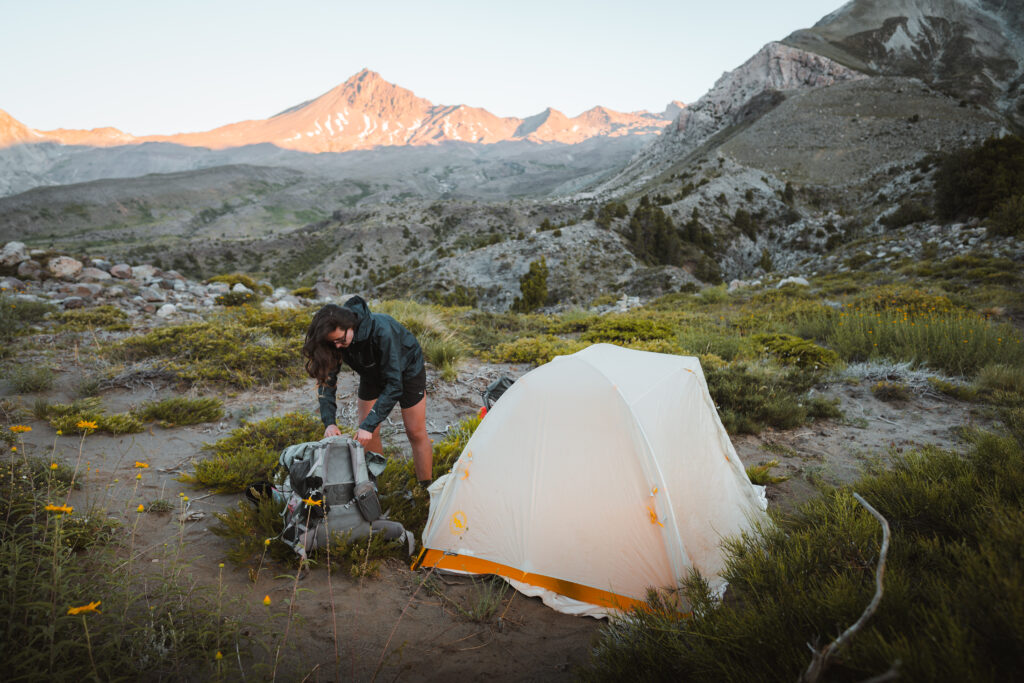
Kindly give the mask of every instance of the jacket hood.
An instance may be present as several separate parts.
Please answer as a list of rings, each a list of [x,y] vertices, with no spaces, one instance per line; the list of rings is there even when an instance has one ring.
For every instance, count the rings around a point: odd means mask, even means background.
[[[364,341],[370,336],[372,325],[372,320],[370,311],[366,302],[362,297],[355,295],[348,299],[342,306],[351,310],[356,314],[358,321],[354,332],[353,343]]]

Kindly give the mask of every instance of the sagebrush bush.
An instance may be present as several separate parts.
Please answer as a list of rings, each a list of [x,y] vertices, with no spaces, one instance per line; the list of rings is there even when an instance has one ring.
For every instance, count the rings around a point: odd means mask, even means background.
[[[824,370],[836,366],[839,362],[839,356],[834,351],[822,347],[811,341],[787,334],[761,334],[752,336],[752,342],[757,345],[765,352],[770,354],[780,362],[787,365],[817,370]]]
[[[770,426],[779,429],[790,429],[805,423],[811,416],[806,396],[807,391],[816,383],[818,376],[810,371],[794,369],[785,371],[764,366],[736,363],[722,368],[705,367],[704,371],[709,391],[717,407],[721,421],[730,434],[750,433],[755,434]]]
[[[661,340],[671,340],[675,335],[674,331],[667,325],[649,318],[629,315],[612,315],[605,316],[590,326],[581,336],[582,341],[593,343],[609,343],[623,345],[638,341]]]
[[[98,328],[113,330],[125,330],[130,328],[128,315],[118,307],[111,305],[104,305],[89,309],[82,309],[65,311],[60,314],[59,318],[65,329],[74,330],[84,330]]]
[[[886,402],[902,402],[911,399],[911,391],[905,384],[896,382],[880,381],[871,386],[871,390],[873,395],[880,400]]]
[[[52,388],[56,379],[56,375],[53,369],[46,365],[18,365],[7,369],[6,378],[16,393],[33,393],[46,391]]]
[[[68,404],[44,404],[45,416],[51,427],[67,434],[84,434],[93,431],[101,431],[116,435],[142,432],[145,428],[141,421],[129,413],[107,414],[99,397],[87,397]],[[81,423],[90,423],[95,426],[81,426]]]
[[[467,349],[464,343],[453,333],[449,332],[442,336],[431,333],[422,335],[419,338],[425,360],[435,367],[440,373],[442,378],[446,381],[454,381],[457,377],[457,371],[459,363],[467,354]]]
[[[25,330],[28,326],[41,322],[58,309],[53,304],[10,296],[5,293],[0,292],[0,342],[6,343]]]
[[[524,363],[539,365],[546,363],[556,356],[574,353],[590,345],[584,342],[563,339],[552,335],[524,337],[512,341],[499,344],[487,356],[495,362]]]
[[[161,426],[168,427],[178,425],[190,425],[216,421],[222,418],[224,413],[222,400],[215,397],[196,398],[180,397],[171,397],[156,401],[144,402],[135,413],[142,420],[159,422]]]
[[[900,680],[1014,681],[1024,666],[1024,552],[1024,458],[1020,438],[981,432],[966,455],[926,449],[897,457],[891,469],[866,476],[853,486],[824,493],[742,539],[728,540],[725,576],[734,599],[714,601],[700,576],[691,576],[682,589],[693,615],[682,619],[672,603],[652,597],[647,610],[639,609],[606,625],[587,670],[581,672],[583,680],[711,680],[760,681],[797,680],[810,662],[809,642],[821,648],[858,619],[874,593],[881,532],[878,522],[850,496],[857,491],[888,520],[892,533],[884,577],[884,594],[877,611],[832,662],[825,679],[852,682],[885,673],[899,660]]]
[[[209,487],[218,492],[237,493],[244,491],[246,486],[252,482],[270,479],[281,452],[286,446],[323,439],[324,428],[319,418],[309,414],[289,413],[257,422],[244,423],[225,437],[212,444],[204,444],[203,450],[211,454],[208,458],[195,462],[193,475],[184,475],[183,480]]]
[[[273,290],[271,287],[257,283],[255,279],[250,276],[240,273],[232,273],[219,275],[210,278],[205,282],[210,283],[222,282],[226,284],[230,287],[234,287],[235,284],[241,284],[256,293],[265,294],[271,294]]]

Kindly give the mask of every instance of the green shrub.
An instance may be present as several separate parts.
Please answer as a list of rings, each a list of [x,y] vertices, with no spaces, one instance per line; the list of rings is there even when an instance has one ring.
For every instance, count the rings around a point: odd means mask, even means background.
[[[991,214],[988,230],[992,235],[1021,237],[1024,233],[1024,192],[1005,199],[998,204]]]
[[[1024,194],[1024,140],[1014,135],[1001,138],[990,138],[979,147],[950,153],[943,159],[935,176],[935,200],[938,213],[944,218],[951,219],[963,216],[988,217],[1003,202],[1009,198]]]
[[[871,386],[872,394],[881,401],[888,402],[903,402],[911,399],[911,393],[906,384],[884,381],[880,381]]]
[[[774,515],[774,522],[743,538],[726,541],[729,555],[724,573],[732,599],[714,600],[701,576],[692,576],[684,582],[683,594],[693,613],[682,619],[674,603],[653,595],[648,605],[606,625],[582,679],[594,681],[634,679],[640,671],[644,680],[796,681],[811,662],[807,642],[821,649],[857,620],[873,596],[882,533],[878,522],[850,496],[855,489],[888,520],[892,532],[883,581],[884,594],[878,609],[832,661],[824,679],[839,681],[864,680],[888,671],[898,660],[900,680],[1014,681],[1024,666],[1024,555],[1020,550],[1024,531],[1024,455],[1016,438],[980,433],[966,455],[929,449],[896,457],[892,469],[868,475],[850,488],[824,492],[792,513]]]
[[[98,397],[89,397],[74,401],[70,404],[48,404],[45,408],[45,418],[53,428],[61,431],[66,434],[82,434],[94,431],[102,431],[112,434],[138,433],[144,431],[144,424],[130,413],[107,414]],[[93,423],[95,427],[78,426],[82,422]]]
[[[261,294],[271,294],[273,290],[268,285],[259,284],[250,276],[240,273],[233,273],[219,275],[212,277],[205,282],[210,283],[215,283],[219,282],[226,283],[230,288],[237,284],[241,284],[256,293]]]
[[[761,334],[752,336],[752,341],[756,344],[765,352],[769,353],[783,364],[804,368],[825,370],[836,366],[839,362],[838,354],[831,350],[822,347],[810,341],[788,334]]]
[[[789,476],[776,476],[769,473],[772,468],[777,467],[779,463],[777,458],[760,464],[746,467],[745,471],[752,484],[764,486],[770,484],[780,483],[789,479]]]
[[[661,208],[651,202],[648,196],[644,195],[639,202],[630,220],[627,234],[630,249],[637,258],[648,265],[681,265],[682,244],[674,224]]]
[[[527,313],[536,310],[546,303],[548,296],[547,281],[548,275],[547,260],[543,257],[530,263],[528,271],[520,279],[520,286],[521,296],[514,299],[510,310],[523,313]]]
[[[709,391],[716,405],[723,424],[730,434],[748,433],[755,434],[767,427],[790,429],[805,423],[810,416],[805,397],[806,392],[813,386],[817,378],[815,374],[805,370],[776,371],[764,366],[751,366],[739,363],[720,368],[705,366],[704,370]]]
[[[216,296],[214,301],[218,305],[228,307],[241,306],[258,303],[259,299],[257,294],[253,292],[243,292],[232,291]]]
[[[419,340],[421,344],[425,360],[437,368],[445,381],[454,381],[457,377],[457,370],[459,362],[467,355],[467,348],[455,334],[450,332],[442,336],[431,334],[421,336]]]
[[[291,293],[292,295],[300,298],[311,299],[316,299],[317,297],[315,290],[311,287],[300,287],[295,289]]]
[[[185,475],[182,480],[209,487],[218,492],[237,493],[244,491],[246,486],[252,482],[269,479],[282,450],[290,445],[323,439],[324,427],[318,418],[308,414],[289,413],[253,423],[244,423],[225,437],[212,444],[204,444],[203,450],[212,455],[194,464],[194,475]]]
[[[300,360],[301,338],[297,336],[282,337],[269,320],[276,320],[286,329],[284,314],[270,314],[241,310],[237,314],[215,317],[211,321],[161,327],[146,334],[125,339],[110,350],[110,354],[128,361],[164,358],[163,368],[193,385],[203,382],[218,382],[241,388],[249,388],[261,384],[286,383],[305,376]],[[260,316],[260,322],[251,325],[252,316]]]
[[[146,402],[135,412],[140,419],[147,421],[157,421],[164,427],[198,424],[220,420],[224,416],[223,405],[220,399],[214,397],[198,398],[176,397],[170,397],[158,401]]]
[[[543,335],[519,338],[514,341],[501,343],[488,355],[493,362],[524,363],[539,365],[546,363],[556,356],[572,354],[590,345],[584,342],[567,340],[551,335]]]
[[[16,393],[33,393],[46,391],[52,388],[55,382],[56,376],[53,369],[45,365],[17,365],[9,369],[6,374],[6,378],[11,384]]]
[[[655,340],[668,340],[674,338],[675,334],[673,330],[666,325],[655,320],[627,314],[623,315],[612,314],[601,318],[581,335],[581,340],[590,343],[610,343],[623,345],[638,341]]]
[[[545,332],[549,324],[546,318],[536,315],[521,315],[513,312],[497,313],[482,311],[469,311],[458,320],[457,328],[463,338],[478,352],[488,352],[499,344],[523,337]]]
[[[128,315],[118,307],[111,305],[105,305],[89,309],[70,310],[62,312],[59,317],[65,329],[74,330],[82,330],[98,328],[113,330],[125,330],[130,328]]]
[[[885,227],[891,230],[905,226],[909,224],[928,220],[931,216],[930,212],[919,202],[912,200],[906,200],[894,211],[884,216],[880,219],[880,223]]]
[[[22,299],[13,297],[0,292],[0,341],[6,344],[29,326],[43,321],[51,313],[57,311],[56,307],[48,303]]]

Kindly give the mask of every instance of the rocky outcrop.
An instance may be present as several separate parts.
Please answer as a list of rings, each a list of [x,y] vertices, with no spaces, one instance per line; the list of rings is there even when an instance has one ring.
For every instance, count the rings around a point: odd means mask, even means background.
[[[709,92],[692,105],[682,110],[676,120],[655,143],[641,151],[622,172],[599,186],[593,194],[612,194],[626,190],[637,181],[650,177],[695,150],[714,136],[730,127],[754,120],[778,104],[788,91],[822,87],[845,81],[867,78],[866,74],[856,71],[826,57],[779,43],[768,44],[741,66],[723,75]]]

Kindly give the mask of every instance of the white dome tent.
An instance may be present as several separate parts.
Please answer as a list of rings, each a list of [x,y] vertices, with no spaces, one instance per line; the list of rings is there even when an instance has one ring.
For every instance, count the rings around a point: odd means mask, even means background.
[[[749,529],[754,521],[765,519],[763,491],[750,482],[718,416],[697,358],[645,352],[601,344],[556,359],[526,374],[510,387],[480,424],[450,472],[430,486],[431,504],[418,566],[478,574],[499,574],[522,592],[539,597],[556,610],[599,617],[643,603],[648,587],[674,587],[695,568],[709,580],[713,589],[723,588],[721,540]]]

